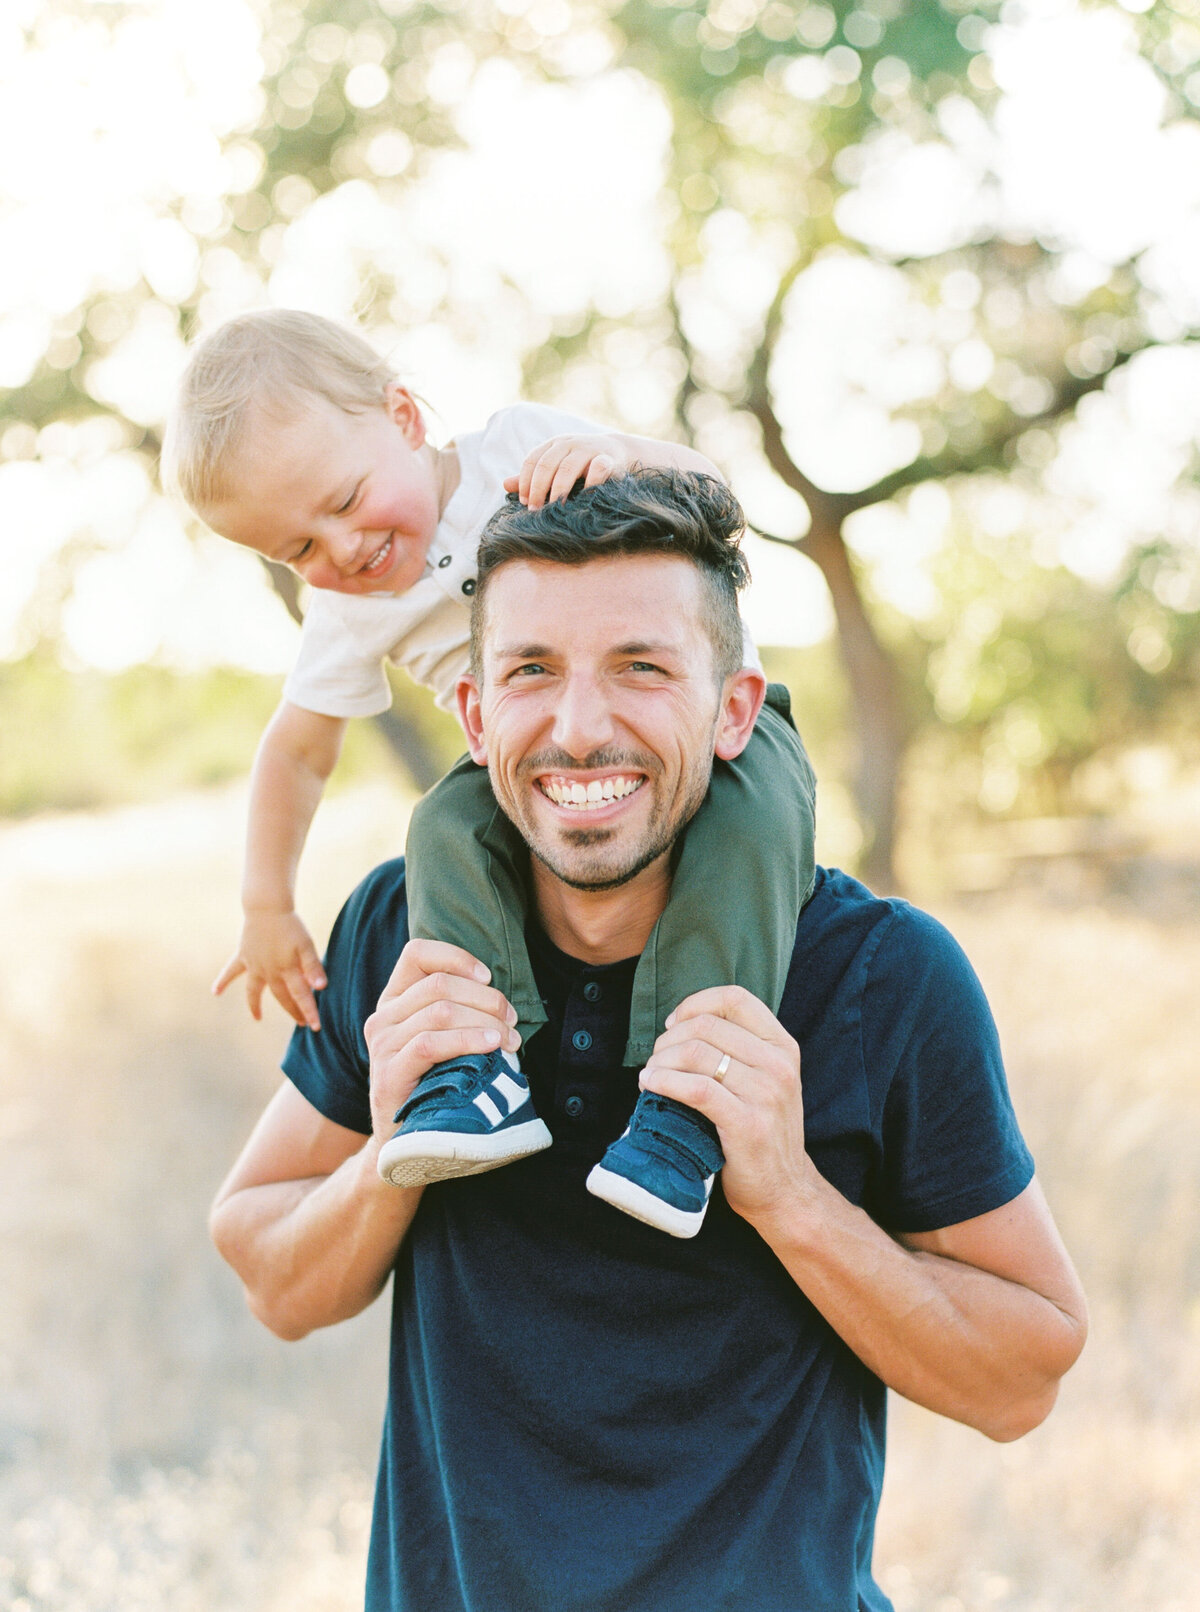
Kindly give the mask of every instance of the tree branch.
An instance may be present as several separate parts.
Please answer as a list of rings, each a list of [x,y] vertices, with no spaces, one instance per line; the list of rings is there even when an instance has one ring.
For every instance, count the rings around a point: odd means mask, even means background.
[[[1044,409],[1031,416],[1019,416],[1010,412],[999,430],[977,448],[968,452],[947,449],[933,456],[922,456],[864,489],[845,495],[848,513],[886,501],[902,491],[921,482],[1004,467],[1007,449],[1028,430],[1057,422],[1074,409],[1083,397],[1103,389],[1109,378],[1135,356],[1161,344],[1148,342],[1133,350],[1118,354],[1106,369],[1093,376],[1063,380],[1052,402]]]
[[[796,280],[812,259],[806,253],[797,258],[781,278],[765,319],[762,336],[747,371],[744,404],[760,426],[764,453],[770,466],[783,481],[804,500],[814,524],[838,524],[845,514],[838,507],[844,495],[833,494],[820,487],[797,466],[784,445],[782,428],[770,397],[769,376],[770,362],[782,327],[784,303]],[[803,548],[804,539],[790,540],[793,547]]]

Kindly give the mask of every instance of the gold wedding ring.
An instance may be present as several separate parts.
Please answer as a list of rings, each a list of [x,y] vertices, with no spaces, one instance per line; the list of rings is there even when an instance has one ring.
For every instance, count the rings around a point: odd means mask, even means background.
[[[728,1071],[731,1061],[731,1055],[725,1052],[721,1058],[714,1074],[713,1078],[719,1082],[723,1080]]]

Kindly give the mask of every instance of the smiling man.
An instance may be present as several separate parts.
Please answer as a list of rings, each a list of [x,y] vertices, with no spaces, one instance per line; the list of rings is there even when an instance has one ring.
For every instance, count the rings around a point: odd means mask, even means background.
[[[823,871],[801,921],[779,1016],[736,986],[702,991],[676,1009],[644,1070],[621,1067],[635,966],[668,899],[674,847],[705,793],[714,757],[732,761],[747,742],[765,693],[761,673],[741,666],[735,576],[712,499],[729,497],[701,478],[658,472],[628,477],[534,512],[512,507],[495,516],[480,553],[472,674],[458,688],[471,753],[528,846],[529,944],[549,1020],[523,1051],[523,1066],[554,1145],[506,1168],[418,1189],[383,1184],[377,1168],[399,1109],[434,1063],[516,1048],[515,1016],[473,957],[432,940],[407,943],[403,863],[384,864],[352,896],[333,931],[323,1034],[297,1031],[278,1093],[217,1199],[212,1230],[263,1322],[289,1339],[359,1312],[395,1273],[389,1401],[370,1558],[367,1606],[375,1612],[875,1612],[889,1605],[871,1575],[872,1534],[882,1478],[885,1387],[1004,1440],[1040,1423],[1084,1341],[1084,1304],[1011,1112],[992,1020],[970,966],[944,929],[903,902],[881,901],[843,874]],[[666,1238],[587,1191],[587,1181],[625,1124],[640,1089],[693,1107],[714,1127],[726,1159],[707,1219],[692,1241]]]

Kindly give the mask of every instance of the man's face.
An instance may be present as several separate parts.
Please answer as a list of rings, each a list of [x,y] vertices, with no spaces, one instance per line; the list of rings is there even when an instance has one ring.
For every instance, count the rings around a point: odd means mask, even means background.
[[[703,621],[703,579],[689,560],[659,554],[605,557],[577,567],[542,561],[511,561],[488,579],[482,649],[482,687],[466,677],[459,684],[460,712],[476,762],[486,762],[497,799],[537,857],[560,881],[574,888],[600,890],[626,883],[664,855],[705,797],[714,754],[736,755],[747,741],[761,697],[762,676],[745,671],[717,686],[712,643]]]

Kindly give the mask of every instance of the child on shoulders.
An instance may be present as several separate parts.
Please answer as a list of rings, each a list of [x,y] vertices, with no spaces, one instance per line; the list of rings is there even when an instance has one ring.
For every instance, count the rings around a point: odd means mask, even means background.
[[[324,969],[294,901],[296,875],[307,833],[351,718],[381,713],[391,702],[384,662],[400,664],[448,707],[467,660],[475,557],[482,529],[510,492],[533,508],[641,465],[719,475],[710,462],[692,449],[602,429],[554,408],[520,402],[493,415],[484,429],[433,447],[418,400],[361,336],[315,314],[278,310],[244,315],[221,327],[196,348],[185,373],[163,446],[167,479],[214,532],[293,569],[312,589],[297,660],[259,747],[253,772],[242,893],[244,920],[238,946],[213,985],[217,994],[244,974],[249,1010],[258,1018],[266,989],[298,1024],[317,1032]],[[767,706],[743,759],[756,787],[719,762],[709,799],[691,823],[654,954],[639,964],[626,1062],[645,1062],[668,1012],[687,995],[710,984],[737,982],[778,1008],[800,908],[812,887],[814,779],[787,713]],[[496,813],[486,772],[464,761],[416,808],[407,845],[410,933],[460,944],[488,965],[526,1040],[546,1018],[511,907],[521,899],[515,830],[510,861],[482,844],[482,828]],[[436,1067],[423,1078],[380,1162],[389,1179],[406,1186],[493,1168],[551,1144],[515,1058],[499,1053]],[[631,1182],[619,1152],[640,1121],[610,1147],[596,1178],[609,1202],[677,1236],[694,1236],[703,1219],[721,1152],[707,1120],[676,1104],[667,1145],[680,1155],[671,1168]],[[723,875],[730,832],[759,847],[763,878]],[[727,943],[731,909],[743,913],[741,942]],[[723,913],[720,935],[704,911]],[[745,889],[760,892],[747,911]]]

